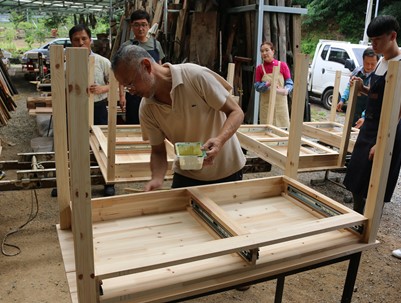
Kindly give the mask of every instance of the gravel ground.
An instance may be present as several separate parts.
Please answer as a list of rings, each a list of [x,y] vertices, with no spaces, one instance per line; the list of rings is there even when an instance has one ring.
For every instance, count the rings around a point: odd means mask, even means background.
[[[17,234],[11,236],[8,241],[21,249],[21,253],[13,257],[0,256],[0,302],[12,302],[27,303],[38,302],[65,303],[70,302],[69,293],[55,227],[58,222],[58,208],[56,199],[50,197],[50,189],[36,190],[39,207],[37,217]],[[401,247],[401,180],[399,180],[392,202],[385,205],[377,239],[382,243],[375,248],[363,253],[352,303],[378,302],[382,303],[399,302],[401,290],[401,261],[391,256],[391,250]],[[340,302],[347,264],[344,262],[286,278],[283,302]],[[3,141],[3,150],[0,160],[16,160],[17,153],[31,151],[30,140],[38,136],[35,118],[28,116],[25,101],[27,96],[38,94],[34,86],[24,80],[19,69],[13,79],[19,90],[19,95],[15,97],[18,107],[13,113],[9,125],[0,127],[0,136]],[[0,192],[0,237],[24,223],[31,211],[33,192],[24,190],[18,191]],[[254,285],[247,292],[230,291],[190,301],[191,302],[274,302],[275,281]],[[343,198],[349,194],[345,189],[330,182],[311,186],[311,187],[343,204]],[[299,179],[302,183],[310,185],[310,180],[322,179],[325,172],[299,173]],[[312,104],[313,117],[319,119],[327,118],[327,111],[318,105]],[[274,167],[270,173],[247,174],[245,178],[254,178],[270,175],[279,175],[283,172]],[[332,172],[330,178],[342,179],[344,174]],[[102,187],[95,187],[94,195],[100,195]],[[117,186],[117,194],[124,193],[123,186]],[[7,172],[6,180],[14,177],[13,172]],[[345,205],[352,207],[351,203]]]

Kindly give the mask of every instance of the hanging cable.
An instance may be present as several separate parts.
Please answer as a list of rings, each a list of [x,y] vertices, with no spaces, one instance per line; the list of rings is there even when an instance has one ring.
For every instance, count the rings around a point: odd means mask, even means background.
[[[7,238],[12,235],[20,231],[28,224],[33,220],[35,219],[38,213],[39,207],[37,194],[35,189],[34,188],[31,192],[31,209],[27,221],[16,229],[9,232],[4,236],[1,246],[1,251],[3,255],[8,256],[14,256],[18,255],[21,251],[21,249],[16,245],[7,243]],[[17,251],[14,253],[10,253],[6,252],[6,247],[11,247],[16,249]],[[36,204],[36,209],[34,212],[34,204]]]

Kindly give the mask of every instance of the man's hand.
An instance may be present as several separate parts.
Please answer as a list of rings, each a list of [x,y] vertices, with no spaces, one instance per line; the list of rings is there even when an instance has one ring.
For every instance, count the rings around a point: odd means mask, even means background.
[[[123,112],[125,112],[126,108],[126,99],[125,94],[121,95],[120,94],[119,103],[120,107]]]
[[[339,101],[337,105],[336,110],[338,112],[343,112],[342,107],[344,103],[343,101]]]
[[[89,88],[90,93],[95,94],[95,95],[102,94],[108,92],[108,86],[103,86],[96,84],[92,84]]]
[[[162,187],[163,183],[163,180],[153,179],[147,183],[144,188],[144,192],[156,190]]]
[[[287,96],[288,94],[288,90],[285,88],[277,88],[276,91],[276,93],[280,95]]]
[[[350,80],[350,86],[351,86],[353,85],[355,81],[359,81],[363,82],[363,79],[359,77],[355,76],[352,76]]]
[[[203,165],[209,166],[207,165],[213,165],[215,157],[216,157],[220,150],[222,146],[222,143],[216,138],[211,138],[202,146],[202,150],[206,151],[206,156],[204,160]]]
[[[358,129],[360,129],[364,122],[364,118],[359,118],[355,124],[355,125],[354,127]]]
[[[375,144],[370,150],[368,158],[372,161],[374,157],[375,151]]]

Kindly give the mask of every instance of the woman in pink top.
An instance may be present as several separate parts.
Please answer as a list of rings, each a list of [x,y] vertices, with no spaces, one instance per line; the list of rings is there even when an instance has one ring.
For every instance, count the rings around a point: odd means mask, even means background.
[[[273,125],[280,127],[289,127],[289,117],[287,95],[293,90],[293,80],[292,82],[290,71],[287,64],[274,59],[274,51],[275,53],[274,45],[270,42],[262,42],[260,49],[263,63],[256,67],[254,88],[260,93],[260,103],[259,120],[260,124],[267,124],[270,90],[271,83],[273,76],[273,66],[280,66],[280,74],[279,74],[276,92],[275,111],[273,121]]]

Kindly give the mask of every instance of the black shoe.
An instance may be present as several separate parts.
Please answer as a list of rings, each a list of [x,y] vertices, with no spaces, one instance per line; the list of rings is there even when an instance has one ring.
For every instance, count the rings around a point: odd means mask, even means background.
[[[104,196],[114,196],[115,194],[115,188],[113,184],[109,185],[105,185],[104,188]]]
[[[348,196],[348,195],[344,197],[343,201],[346,203],[353,203],[353,197],[352,196]]]
[[[57,197],[57,188],[53,188],[51,192],[51,197]]]
[[[6,175],[7,174],[3,171],[0,171],[0,180],[3,179]]]
[[[250,289],[250,285],[244,285],[246,286],[241,286],[236,288],[237,291],[242,291],[242,292],[246,291]]]

